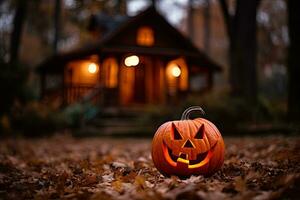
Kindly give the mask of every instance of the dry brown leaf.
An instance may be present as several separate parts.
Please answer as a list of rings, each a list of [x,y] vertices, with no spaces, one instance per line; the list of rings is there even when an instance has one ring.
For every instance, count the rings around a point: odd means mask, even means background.
[[[245,138],[225,138],[226,148],[226,158],[222,169],[210,177],[195,176],[185,179],[181,179],[177,177],[164,177],[154,167],[151,159],[150,150],[151,141],[147,139],[143,140],[127,139],[106,139],[102,138],[92,139],[77,139],[62,136],[51,138],[30,140],[32,139],[0,140],[0,199],[89,199],[117,199],[121,200],[136,199],[172,200],[179,199],[281,199],[297,199],[299,192],[299,173],[300,169],[299,144],[300,139],[296,137],[290,139],[285,137]]]

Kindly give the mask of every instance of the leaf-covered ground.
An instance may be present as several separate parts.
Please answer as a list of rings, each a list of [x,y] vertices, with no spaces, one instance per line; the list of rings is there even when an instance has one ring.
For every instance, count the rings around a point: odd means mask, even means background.
[[[300,199],[300,137],[294,137],[286,138],[282,137],[242,138],[225,138],[226,150],[225,162],[221,170],[212,176],[207,178],[200,176],[193,176],[188,179],[182,180],[176,177],[165,178],[154,168],[150,154],[151,139],[108,139],[102,138],[76,139],[66,136],[57,136],[52,138],[38,139],[8,139],[0,141],[0,199],[103,199],[107,200],[116,199],[217,199]]]

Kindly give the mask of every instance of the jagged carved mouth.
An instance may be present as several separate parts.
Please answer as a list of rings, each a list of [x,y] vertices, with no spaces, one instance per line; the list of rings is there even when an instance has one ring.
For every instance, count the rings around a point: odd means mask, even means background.
[[[189,160],[188,155],[188,154],[183,153],[179,153],[179,156],[177,156],[173,154],[171,149],[163,142],[163,149],[164,155],[169,164],[170,164],[175,167],[176,167],[178,163],[181,163],[187,165],[189,169],[196,168],[203,166],[208,163],[213,153],[212,152],[212,151],[216,145],[216,143],[209,151],[202,153],[198,154],[196,159],[194,160]]]

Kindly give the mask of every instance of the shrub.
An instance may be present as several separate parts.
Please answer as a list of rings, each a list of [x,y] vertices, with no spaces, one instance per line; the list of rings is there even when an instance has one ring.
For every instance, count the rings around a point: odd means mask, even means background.
[[[80,127],[86,122],[92,119],[98,114],[99,110],[99,108],[88,103],[84,103],[80,104],[81,103],[76,103],[71,105],[70,105],[63,110],[62,112],[66,120],[69,127],[76,128]]]
[[[57,110],[54,110],[51,106],[47,106],[41,103],[35,102],[31,102],[23,106],[15,105],[11,113],[12,127],[18,132],[26,136],[39,136],[52,134],[54,132],[67,126],[67,122],[65,117],[62,113]]]
[[[192,105],[200,105],[205,110],[206,114],[206,118],[212,121],[222,130],[230,131],[246,124],[257,123],[268,123],[278,121],[284,119],[284,106],[283,106],[277,102],[273,102],[259,95],[258,101],[255,107],[252,106],[243,99],[239,97],[234,97],[230,96],[228,91],[218,91],[202,95],[191,95],[187,100],[182,106],[186,108]]]

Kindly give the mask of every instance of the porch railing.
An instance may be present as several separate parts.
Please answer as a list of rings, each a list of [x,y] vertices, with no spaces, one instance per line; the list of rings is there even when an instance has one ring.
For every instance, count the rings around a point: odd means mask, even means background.
[[[85,84],[66,84],[64,90],[64,99],[66,104],[71,104],[77,102],[82,102],[89,101],[94,104],[98,104],[100,100],[100,93],[101,88],[97,85]]]

